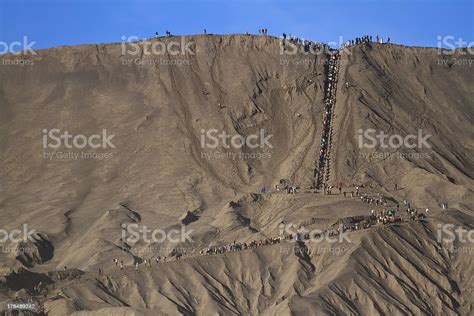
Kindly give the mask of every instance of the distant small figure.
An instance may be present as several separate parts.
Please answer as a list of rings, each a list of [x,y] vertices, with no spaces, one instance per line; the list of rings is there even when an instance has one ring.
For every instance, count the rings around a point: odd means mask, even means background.
[[[155,38],[158,38],[159,37],[159,33],[157,32],[155,32]]]
[[[205,27],[203,33],[206,34],[207,34],[207,31]]]
[[[118,264],[118,259],[114,258],[116,259],[113,259],[113,260],[115,264],[116,267]]]

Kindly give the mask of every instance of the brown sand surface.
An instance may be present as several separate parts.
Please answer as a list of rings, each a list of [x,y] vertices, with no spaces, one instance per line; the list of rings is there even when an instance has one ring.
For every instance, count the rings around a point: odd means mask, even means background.
[[[25,224],[36,231],[36,241],[26,243],[28,251],[19,251],[20,243],[4,242],[0,259],[0,301],[5,303],[29,298],[44,305],[50,315],[257,315],[394,315],[419,314],[469,315],[474,313],[474,242],[439,243],[440,225],[450,224],[474,230],[473,159],[474,71],[470,66],[440,64],[440,58],[474,60],[461,49],[446,57],[436,49],[386,44],[365,44],[349,48],[341,54],[332,137],[328,184],[344,183],[343,191],[354,191],[357,185],[370,196],[383,195],[389,206],[368,205],[355,198],[311,192],[315,166],[320,148],[327,54],[280,54],[280,40],[267,36],[233,35],[202,35],[184,37],[193,44],[194,55],[123,55],[121,43],[54,48],[38,51],[32,66],[0,66],[0,227],[8,232]],[[422,211],[430,209],[427,219],[384,225],[349,232],[350,242],[306,242],[306,254],[295,252],[296,242],[288,241],[225,254],[199,255],[206,247],[277,237],[282,223],[322,230],[335,229],[341,222],[351,224],[375,211],[402,206],[405,199]],[[359,148],[358,130],[373,128],[393,135],[430,134],[430,148]],[[112,134],[113,148],[43,148],[43,129],[58,129],[75,135]],[[192,231],[192,241],[125,244],[121,239],[123,222],[167,231],[182,228]],[[202,148],[202,130],[212,129],[232,135],[270,134],[271,148]],[[273,192],[280,179],[286,179],[300,188],[297,194]],[[147,266],[142,262],[158,255],[169,257],[169,262]],[[185,248],[188,254],[179,260],[172,259],[171,248]],[[155,60],[155,64],[136,65],[135,59]],[[123,271],[114,265],[114,257],[125,262]],[[40,295],[34,291],[40,281],[45,287]],[[95,154],[94,159],[67,155]],[[269,187],[270,193],[261,194],[260,187]],[[235,155],[243,155],[255,155],[245,160]],[[175,37],[150,40],[172,41]],[[140,261],[138,271],[132,264]],[[440,208],[445,201],[449,209]]]

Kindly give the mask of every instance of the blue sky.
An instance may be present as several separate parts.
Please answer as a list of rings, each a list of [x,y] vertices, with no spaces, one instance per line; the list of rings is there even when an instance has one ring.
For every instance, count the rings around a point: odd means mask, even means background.
[[[122,42],[122,36],[152,37],[157,30],[162,35],[166,29],[177,35],[201,33],[205,27],[209,33],[227,34],[234,33],[257,33],[258,28],[266,26],[269,34],[277,36],[284,32],[307,39],[324,42],[338,42],[340,35],[345,40],[364,34],[380,35],[384,37],[390,36],[393,42],[409,45],[437,47],[438,43],[438,36],[451,36],[455,39],[460,38],[467,42],[473,42],[474,29],[473,24],[474,6],[472,0],[323,0],[297,0],[277,1],[263,0],[245,1],[241,0],[211,1],[110,0],[0,0],[0,41],[6,43],[23,40],[26,35],[29,42],[35,41],[34,49],[65,45],[114,42]]]

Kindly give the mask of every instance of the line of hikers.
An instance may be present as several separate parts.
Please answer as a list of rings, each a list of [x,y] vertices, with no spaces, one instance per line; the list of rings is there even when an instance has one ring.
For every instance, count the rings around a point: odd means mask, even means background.
[[[372,35],[363,35],[365,36],[357,37],[353,40],[349,40],[345,43],[344,43],[343,47],[349,47],[365,43],[368,43],[373,42],[373,38]],[[380,37],[377,35],[375,39],[375,42],[378,43],[384,43],[383,38],[384,37]],[[388,37],[386,43],[390,43],[390,37]]]
[[[324,43],[307,40],[298,37],[294,37],[290,34],[288,35],[284,32],[281,37],[282,41],[282,45],[285,46],[286,42],[287,41],[293,44],[303,46],[304,52],[309,52],[310,50],[314,52],[321,51],[328,52],[332,52],[336,49],[332,49],[328,44]]]
[[[363,229],[368,229],[375,225],[380,224],[386,225],[405,221],[401,215],[397,215],[398,209],[397,203],[397,210],[393,209],[380,210],[380,211],[371,210],[370,215],[364,216],[356,222],[352,223],[340,223],[341,219],[331,227],[319,233],[314,233],[311,237],[309,233],[303,234],[299,232],[292,234],[250,241],[251,242],[235,242],[220,246],[209,246],[199,251],[199,255],[203,256],[206,255],[220,254],[258,248],[262,246],[278,244],[284,241],[294,240],[303,242],[312,238],[319,238],[322,236],[336,236],[345,232]],[[178,260],[182,257],[188,257],[186,249],[173,248],[168,257],[157,255],[154,259],[155,263],[159,264],[168,262]],[[407,207],[407,213],[410,221],[421,220],[428,216],[429,209],[426,209],[424,214],[418,212],[418,210]],[[152,259],[141,259],[134,262],[135,269],[138,269],[141,263],[145,266],[151,266]],[[124,262],[115,258],[113,260],[116,267],[124,268]],[[409,201],[404,201],[405,205],[410,206]],[[99,276],[104,272],[99,268]],[[189,256],[195,255],[194,250]],[[333,227],[337,225],[337,228]]]
[[[169,37],[173,36],[170,31],[166,30],[165,32],[165,36],[168,37]],[[155,32],[155,38],[159,38],[159,32]]]
[[[305,52],[309,52],[310,50],[315,51],[335,52],[338,49],[332,49],[329,45],[325,43],[312,41],[303,39],[304,38],[295,37],[290,34],[282,33],[281,38],[284,46],[286,41],[288,41],[291,43],[303,46]],[[366,35],[359,37],[354,38],[356,39],[349,40],[342,44],[341,48],[354,46],[360,44],[374,42],[372,35]],[[257,32],[261,35],[268,35],[268,28],[260,28]],[[375,40],[376,43],[384,43],[383,38],[376,35]],[[169,37],[173,36],[170,31],[166,30],[164,36]],[[207,30],[205,27],[203,30],[203,34],[207,34]],[[159,32],[155,32],[155,37],[158,38],[159,36]],[[386,43],[390,43],[390,37],[387,37]],[[247,31],[246,33],[248,36],[249,34]]]
[[[299,193],[296,191],[300,188],[296,186],[289,183],[291,182],[287,179],[280,179],[278,184],[275,187],[276,191],[284,191],[288,194],[294,194]]]
[[[325,110],[322,116],[323,120],[322,137],[321,135],[320,149],[316,173],[316,183],[315,187],[319,188],[324,180],[324,168],[327,167],[330,156],[330,145],[331,123],[333,115],[333,109],[335,102],[336,88],[338,80],[338,76],[339,54],[331,54],[329,60],[327,72],[328,74],[326,82],[324,102],[325,104]]]
[[[369,218],[370,219],[370,223],[371,225],[377,223],[388,224],[390,223],[401,222],[403,221],[403,217],[399,215],[397,217],[394,209],[387,209],[389,210],[384,210],[377,213],[373,210],[371,210],[371,214]]]
[[[295,238],[298,241],[303,241],[308,240],[313,237],[315,238],[319,238],[322,236],[336,236],[342,233],[347,232],[354,231],[362,229],[368,229],[375,225],[380,224],[386,225],[400,222],[404,222],[404,218],[400,215],[396,215],[395,209],[388,209],[382,211],[376,212],[372,209],[369,216],[363,216],[363,218],[356,222],[348,224],[349,223],[337,223],[332,226],[338,226],[336,227],[330,228],[322,232],[312,234],[311,236],[309,233],[303,234],[297,234],[289,239]],[[412,216],[410,220],[420,220],[425,218],[429,212],[427,208],[426,215],[420,214],[416,216]]]
[[[332,189],[334,188],[338,189],[340,195],[342,191],[342,184],[341,182],[337,182],[335,186],[333,185],[329,185],[325,183],[323,187],[323,194],[327,195],[331,195],[332,193]],[[344,193],[345,195],[345,192]]]
[[[199,251],[199,255],[221,254],[225,253],[257,248],[261,246],[277,244],[285,240],[290,240],[294,237],[290,235],[273,237],[264,239],[254,240],[250,242],[238,242],[234,241],[233,243],[221,246],[210,246]],[[163,256],[157,255],[154,259],[155,263],[158,264],[178,260],[183,257],[187,257],[188,256],[186,249],[179,248],[173,248],[169,256]],[[144,266],[151,266],[152,260],[148,259],[139,260],[135,259],[134,265],[137,270],[142,262]],[[122,270],[124,267],[124,262],[116,258],[112,260],[117,268],[118,267]],[[99,276],[103,271],[99,269]],[[188,255],[192,256],[192,254]]]
[[[378,205],[382,205],[386,206],[387,204],[385,197],[382,197],[379,193],[377,197],[373,198],[374,197],[370,197],[366,194],[364,194],[360,196],[360,200],[368,204],[372,204],[373,203],[378,206]]]
[[[261,246],[277,244],[284,240],[288,240],[291,239],[291,235],[286,235],[288,236],[283,236],[267,238],[265,239],[255,240],[248,243],[246,242],[238,243],[235,241],[231,244],[220,246],[210,246],[204,249],[199,252],[200,255],[219,254],[244,250],[257,248]]]

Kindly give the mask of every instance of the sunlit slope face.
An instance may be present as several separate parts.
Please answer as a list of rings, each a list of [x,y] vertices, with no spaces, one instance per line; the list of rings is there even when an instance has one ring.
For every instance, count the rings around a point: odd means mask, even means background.
[[[472,275],[472,255],[464,253],[454,254],[439,248],[437,224],[452,223],[470,228],[472,220],[472,173],[472,119],[473,81],[471,68],[443,65],[436,50],[383,45],[355,47],[342,54],[331,135],[329,184],[364,185],[363,191],[374,195],[380,191],[390,201],[409,200],[416,207],[436,213],[427,220],[353,231],[349,245],[315,244],[309,257],[295,254],[293,244],[264,246],[257,249],[212,256],[197,255],[208,246],[261,239],[279,234],[280,223],[302,223],[323,229],[369,214],[371,206],[339,195],[305,194],[255,194],[263,185],[271,189],[283,178],[305,190],[311,182],[320,146],[326,55],[282,52],[278,39],[250,36],[196,36],[177,39],[178,48],[192,42],[185,54],[146,54],[142,44],[137,52],[134,47],[117,44],[52,49],[38,52],[33,65],[21,67],[0,67],[0,163],[0,226],[8,231],[24,224],[42,234],[40,247],[17,260],[12,252],[0,254],[1,272],[15,266],[25,266],[37,273],[53,270],[68,273],[63,267],[84,269],[94,276],[75,284],[58,283],[54,296],[61,287],[61,298],[49,299],[46,305],[62,314],[128,305],[136,309],[154,308],[163,313],[216,311],[240,313],[311,313],[316,310],[322,314],[429,313],[439,309],[447,314],[469,314],[473,287],[466,276]],[[131,244],[130,253],[121,251],[121,223],[138,223],[151,228],[176,229],[184,222],[192,232],[193,242],[187,245],[195,256],[149,268],[142,264],[137,272],[132,265],[143,243]],[[375,137],[381,134],[409,139],[408,146],[393,146]],[[95,281],[98,267],[107,270],[102,284]],[[446,202],[466,213],[451,209],[441,212],[439,203]],[[125,270],[119,270],[112,262],[115,257],[125,261]],[[425,143],[416,141],[430,134]],[[163,246],[177,247],[168,240]]]
[[[300,183],[311,184],[315,154],[318,150],[321,121],[325,56],[299,52],[282,53],[279,40],[265,37],[243,36],[194,36],[162,39],[168,43],[175,40],[181,45],[191,44],[184,55],[158,51],[147,54],[141,43],[138,50],[132,44],[90,45],[49,49],[27,57],[35,61],[29,66],[0,68],[1,131],[2,187],[0,201],[5,211],[1,216],[2,225],[14,227],[26,222],[55,240],[55,258],[62,258],[66,251],[97,239],[114,240],[119,231],[119,221],[115,228],[94,226],[108,210],[116,209],[120,203],[127,202],[140,212],[143,221],[155,227],[164,227],[177,224],[184,213],[198,209],[209,212],[209,218],[203,217],[203,224],[213,220],[213,209],[219,210],[238,194],[256,190],[263,185],[271,188],[280,178],[288,178]],[[93,232],[84,232],[85,227],[95,227]]]
[[[392,45],[357,46],[343,53],[340,76],[345,82],[340,82],[337,99],[335,127],[336,131],[334,154],[337,162],[335,178],[340,178],[344,181],[381,185],[388,189],[393,189],[395,185],[408,188],[402,192],[407,197],[411,196],[426,205],[435,206],[444,201],[449,201],[464,209],[473,202],[469,195],[472,185],[473,167],[474,163],[471,153],[473,148],[472,135],[474,83],[472,67],[473,56],[459,50],[450,55],[443,54],[436,49],[415,48]]]

